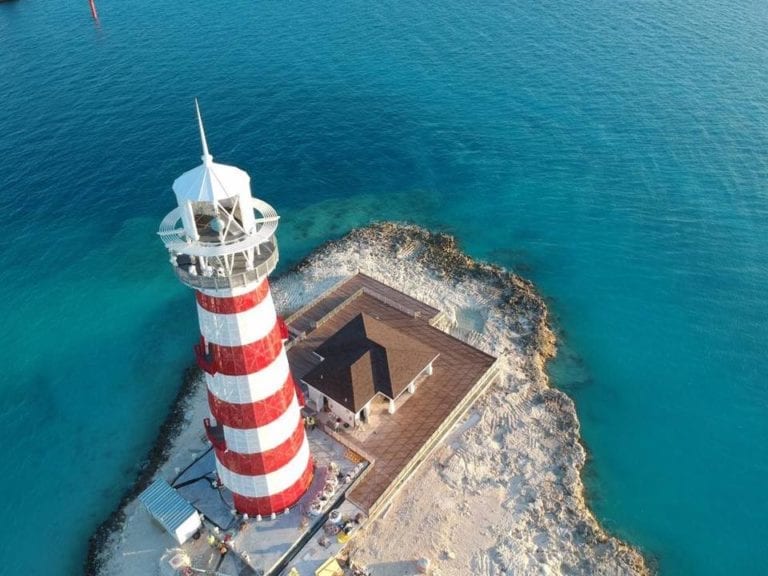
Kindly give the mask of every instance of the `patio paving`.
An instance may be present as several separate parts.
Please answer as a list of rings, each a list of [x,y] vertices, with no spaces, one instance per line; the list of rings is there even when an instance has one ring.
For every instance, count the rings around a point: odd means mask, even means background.
[[[287,351],[294,377],[299,380],[320,361],[313,350],[362,311],[430,346],[440,354],[433,364],[434,373],[417,384],[416,392],[401,399],[394,414],[376,412],[376,416],[366,428],[340,432],[340,439],[348,438],[374,460],[373,464],[362,478],[347,494],[348,499],[370,514],[384,504],[414,467],[423,460],[497,374],[496,359],[432,326],[429,322],[440,315],[439,311],[364,275],[359,274],[333,288],[319,300],[288,319],[290,332],[303,335],[293,340]]]

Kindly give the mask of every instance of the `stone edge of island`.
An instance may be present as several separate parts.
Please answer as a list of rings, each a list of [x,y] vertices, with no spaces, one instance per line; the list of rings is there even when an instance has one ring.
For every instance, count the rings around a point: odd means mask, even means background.
[[[522,331],[517,343],[527,361],[523,367],[528,377],[543,381],[545,386],[550,387],[545,365],[556,354],[556,338],[549,325],[549,313],[546,304],[531,282],[496,265],[478,262],[461,251],[454,237],[443,233],[434,233],[415,225],[386,222],[381,222],[353,229],[342,237],[322,244],[290,270],[278,275],[273,282],[277,284],[293,275],[311,273],[313,265],[324,256],[350,244],[371,248],[376,247],[384,248],[395,258],[417,260],[427,271],[448,282],[470,277],[501,291],[502,297],[499,305],[532,322],[530,330]],[[122,497],[117,507],[97,528],[89,539],[84,572],[90,576],[98,576],[111,555],[114,539],[120,534],[126,519],[126,509],[151,482],[173,453],[174,444],[188,419],[189,403],[202,379],[198,367],[190,367],[184,371],[180,388],[165,420],[159,428],[158,435],[135,480]],[[573,465],[578,478],[578,497],[582,514],[594,524],[597,541],[610,541],[631,558],[632,573],[647,574],[651,572],[648,560],[635,548],[610,536],[598,522],[587,505],[581,474],[584,463],[584,457],[574,459]],[[575,408],[571,401],[567,407],[571,412],[562,424],[573,427],[577,442],[583,451]],[[410,252],[405,248],[414,241],[424,248]],[[283,310],[286,314],[294,310]]]

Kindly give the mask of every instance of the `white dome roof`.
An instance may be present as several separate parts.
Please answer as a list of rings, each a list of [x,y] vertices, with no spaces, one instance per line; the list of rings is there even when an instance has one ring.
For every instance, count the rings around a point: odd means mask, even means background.
[[[201,202],[218,202],[228,198],[239,196],[244,197],[250,197],[250,177],[246,172],[236,167],[212,162],[207,159],[203,164],[184,173],[174,181],[173,188],[179,205],[182,206],[186,201]]]

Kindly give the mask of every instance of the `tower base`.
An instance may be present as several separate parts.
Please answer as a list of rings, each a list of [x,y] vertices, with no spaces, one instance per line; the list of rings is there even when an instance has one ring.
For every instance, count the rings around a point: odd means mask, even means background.
[[[265,497],[256,498],[248,497],[233,493],[234,506],[238,513],[246,513],[252,517],[259,515],[264,516],[268,516],[274,513],[278,514],[295,505],[302,497],[306,492],[311,484],[314,474],[314,461],[310,458],[306,469],[298,481],[284,491]]]

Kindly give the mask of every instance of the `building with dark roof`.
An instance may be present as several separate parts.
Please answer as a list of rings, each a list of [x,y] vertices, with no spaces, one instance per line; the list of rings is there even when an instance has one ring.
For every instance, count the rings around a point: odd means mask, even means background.
[[[501,367],[495,358],[447,333],[451,319],[441,311],[369,276],[359,273],[341,282],[285,320],[292,338],[286,344],[292,372],[307,388],[307,408],[319,410],[318,421],[325,428],[340,417],[351,426],[348,430],[342,429],[335,437],[370,463],[364,474],[352,484],[346,495],[346,500],[372,516],[380,513],[411,475],[462,417],[477,398],[501,376]],[[365,426],[354,426],[365,414],[366,405],[371,410]],[[398,398],[387,400],[387,389]],[[368,405],[365,401],[373,390],[375,395]],[[387,408],[397,410],[388,414]]]
[[[389,399],[389,412],[394,413],[397,399],[406,392],[415,393],[417,380],[432,374],[432,364],[439,355],[434,349],[394,327],[365,313],[361,312],[323,342],[313,351],[321,361],[302,378],[308,387],[310,399],[319,409],[333,407],[333,411],[346,422],[352,424],[366,418],[370,404],[377,394]]]

